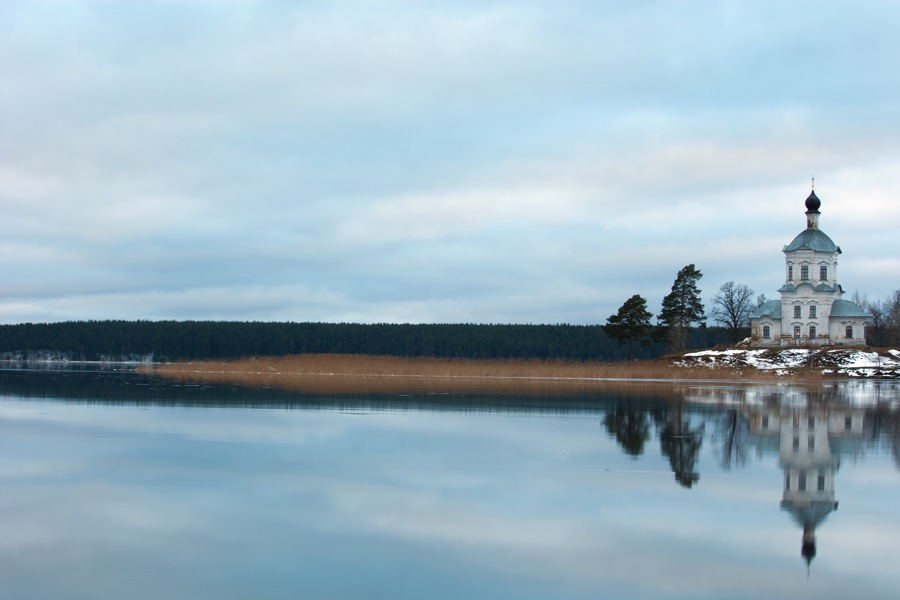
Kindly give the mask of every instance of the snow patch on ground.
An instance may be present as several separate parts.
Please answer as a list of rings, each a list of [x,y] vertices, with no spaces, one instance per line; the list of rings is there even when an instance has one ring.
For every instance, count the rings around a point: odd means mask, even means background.
[[[791,370],[806,367],[821,369],[823,373],[846,375],[856,377],[900,377],[900,351],[892,350],[882,353],[871,351],[844,349],[757,349],[751,350],[730,349],[726,350],[707,350],[687,353],[677,360],[672,365],[686,367],[705,366],[711,368],[722,368],[739,369],[748,367],[762,370],[773,371],[779,374],[787,374]]]

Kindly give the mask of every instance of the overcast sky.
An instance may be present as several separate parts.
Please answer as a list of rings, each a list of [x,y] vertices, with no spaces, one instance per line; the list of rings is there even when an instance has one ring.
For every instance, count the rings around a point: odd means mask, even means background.
[[[5,2],[0,11],[0,323],[88,319],[206,319],[395,322],[601,323],[634,293],[644,295],[655,313],[679,269],[692,262],[705,274],[700,284],[707,305],[721,283],[732,279],[772,298],[783,281],[783,246],[805,227],[804,202],[815,174],[823,229],[843,250],[838,273],[843,289],[881,297],[900,286],[900,3],[886,2],[323,2]]]

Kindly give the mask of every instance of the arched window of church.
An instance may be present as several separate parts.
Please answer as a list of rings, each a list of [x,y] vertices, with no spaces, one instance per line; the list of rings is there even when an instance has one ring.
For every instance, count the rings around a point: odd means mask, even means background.
[[[801,280],[808,280],[809,278],[809,268],[807,265],[803,265],[802,267],[801,265]]]
[[[768,326],[764,326],[763,329],[763,338],[765,339],[769,339],[770,337],[770,327]]]
[[[817,316],[817,306],[813,305],[809,307],[809,317],[812,318],[816,318]]]
[[[819,279],[823,281],[827,280],[828,279],[827,274],[828,269],[827,266],[820,266],[820,270]]]
[[[801,318],[801,306],[799,305],[795,305],[794,308],[794,318]]]
[[[791,281],[793,280],[793,266],[788,266],[788,280]]]
[[[845,337],[850,340],[853,336],[853,330],[852,326],[847,326],[845,332]]]
[[[809,329],[809,338],[815,338],[816,336],[816,327],[814,326],[810,326]]]
[[[800,328],[799,326],[795,326],[794,329],[794,338],[800,338]]]

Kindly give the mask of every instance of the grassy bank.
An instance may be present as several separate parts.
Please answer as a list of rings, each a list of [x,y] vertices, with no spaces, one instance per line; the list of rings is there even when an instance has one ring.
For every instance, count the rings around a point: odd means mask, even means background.
[[[159,364],[142,369],[160,374],[182,372],[198,373],[288,375],[424,377],[439,378],[578,378],[603,379],[778,379],[775,375],[754,369],[712,369],[702,366],[673,368],[666,360],[610,363],[556,360],[522,359],[462,359],[331,354],[304,354],[276,357],[253,358],[223,361],[203,361]]]
[[[586,392],[599,386],[609,387],[611,380],[735,380],[779,380],[780,376],[755,369],[738,369],[698,367],[673,367],[665,360],[628,363],[611,363],[546,360],[484,360],[327,354],[306,354],[278,357],[254,358],[238,360],[162,364],[139,368],[140,372],[186,381],[275,387],[305,393],[469,393],[566,394]],[[822,379],[821,373],[808,373],[803,379]]]

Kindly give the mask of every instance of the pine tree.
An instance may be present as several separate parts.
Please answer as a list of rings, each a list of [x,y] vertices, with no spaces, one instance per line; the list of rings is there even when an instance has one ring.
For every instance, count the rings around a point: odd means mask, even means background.
[[[697,287],[697,281],[702,277],[702,273],[696,269],[694,264],[690,264],[679,271],[670,293],[662,300],[662,309],[657,318],[660,326],[665,329],[672,349],[678,352],[685,350],[685,335],[688,328],[694,323],[705,321],[704,307],[700,299],[700,291]]]
[[[632,360],[632,344],[635,339],[642,340],[650,330],[650,319],[653,315],[646,308],[646,299],[638,295],[634,295],[623,304],[615,315],[611,315],[607,320],[607,324],[602,326],[606,335],[617,340],[621,343],[628,339],[628,360]]]

